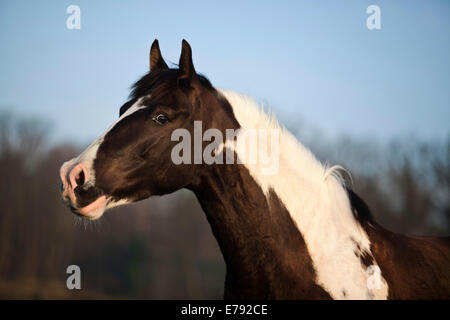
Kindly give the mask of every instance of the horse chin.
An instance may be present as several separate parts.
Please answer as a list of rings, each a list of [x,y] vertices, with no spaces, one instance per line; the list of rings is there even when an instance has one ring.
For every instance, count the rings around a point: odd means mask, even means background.
[[[88,205],[84,207],[76,209],[73,208],[72,212],[81,217],[90,220],[94,220],[98,219],[102,216],[106,209],[106,203],[107,205],[106,196],[104,195],[98,198],[94,201]]]

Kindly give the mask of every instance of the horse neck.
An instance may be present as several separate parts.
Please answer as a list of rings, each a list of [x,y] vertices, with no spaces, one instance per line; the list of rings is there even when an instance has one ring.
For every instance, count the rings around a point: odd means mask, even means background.
[[[205,174],[200,175],[198,184],[193,189],[205,213],[222,252],[227,268],[227,277],[226,290],[239,292],[239,296],[260,298],[277,297],[288,292],[292,293],[294,284],[297,289],[313,297],[318,294],[326,296],[321,290],[310,291],[317,288],[313,282],[314,277],[312,263],[302,236],[291,219],[289,213],[272,189],[266,195],[251,176],[246,168],[241,165],[216,165],[207,169]],[[297,276],[303,274],[302,278]]]

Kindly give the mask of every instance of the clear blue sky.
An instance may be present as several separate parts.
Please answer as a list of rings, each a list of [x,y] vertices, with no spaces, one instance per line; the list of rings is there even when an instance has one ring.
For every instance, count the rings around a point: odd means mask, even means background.
[[[127,99],[130,85],[148,69],[148,51],[153,40],[158,37],[165,61],[178,62],[182,37],[192,45],[196,70],[208,76],[214,85],[248,94],[269,104],[282,122],[295,122],[299,118],[331,135],[346,133],[357,136],[374,136],[382,139],[413,133],[424,138],[443,138],[449,135],[450,103],[450,1],[366,1],[362,0],[348,1],[168,1],[4,1],[0,1],[0,109],[11,109],[20,114],[36,115],[54,122],[54,136],[58,139],[88,142],[103,132],[118,116],[119,108]],[[381,9],[381,30],[370,31],[366,27],[366,7],[376,3]],[[71,3],[81,7],[81,30],[66,29],[67,8]]]

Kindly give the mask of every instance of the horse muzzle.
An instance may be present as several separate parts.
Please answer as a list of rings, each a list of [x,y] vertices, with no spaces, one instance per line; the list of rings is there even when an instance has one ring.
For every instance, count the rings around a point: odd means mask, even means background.
[[[62,186],[62,198],[65,204],[70,208],[72,212],[79,216],[92,220],[98,219],[102,215],[106,208],[107,198],[103,191],[95,186],[91,178],[89,167],[85,164],[81,162],[77,163],[74,159],[63,164],[60,170],[60,175]]]

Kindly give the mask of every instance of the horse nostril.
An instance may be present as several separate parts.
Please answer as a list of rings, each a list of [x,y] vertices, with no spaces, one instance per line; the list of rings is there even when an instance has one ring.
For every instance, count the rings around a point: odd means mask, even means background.
[[[89,181],[89,171],[87,167],[82,164],[78,164],[72,169],[71,170],[69,175],[68,178],[70,185],[70,189],[74,189],[78,186],[82,186]]]
[[[77,186],[80,186],[84,185],[85,181],[85,175],[83,170],[81,170],[75,178],[75,179]]]

